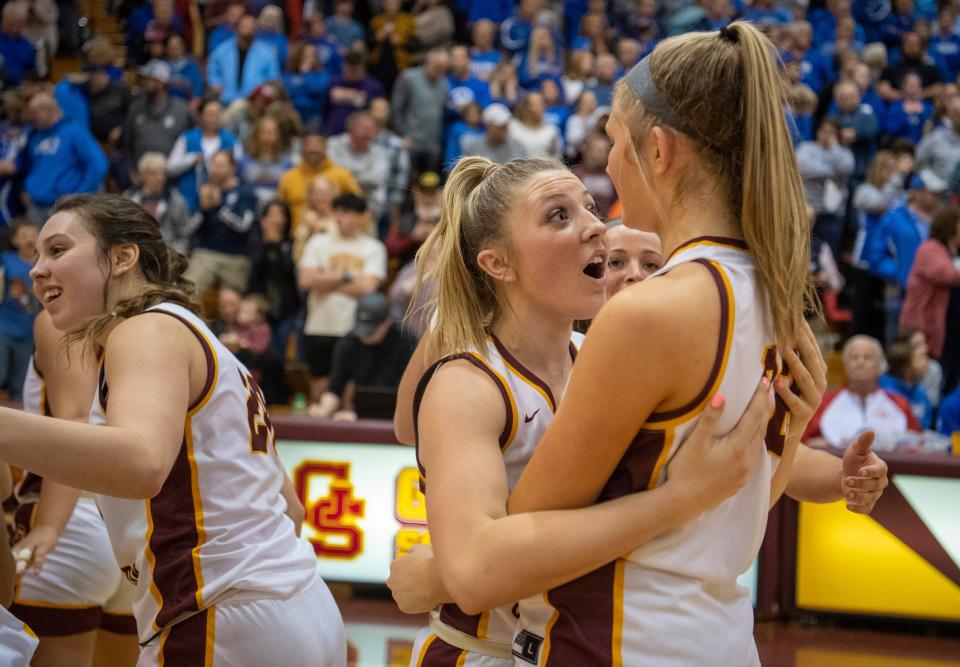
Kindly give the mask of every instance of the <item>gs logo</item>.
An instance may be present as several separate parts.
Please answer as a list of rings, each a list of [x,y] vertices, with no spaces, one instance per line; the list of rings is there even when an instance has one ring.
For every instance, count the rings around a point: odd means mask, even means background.
[[[353,497],[354,486],[350,483],[350,462],[305,462],[294,471],[297,494],[305,503],[306,513],[304,537],[310,541],[317,555],[329,558],[354,559],[363,552],[364,534],[357,521],[365,516],[365,500]]]

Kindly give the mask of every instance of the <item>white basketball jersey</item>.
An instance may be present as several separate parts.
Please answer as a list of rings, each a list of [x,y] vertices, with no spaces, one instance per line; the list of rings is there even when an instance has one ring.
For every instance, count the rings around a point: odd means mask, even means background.
[[[554,415],[557,403],[548,385],[516,360],[496,337],[489,336],[483,352],[474,351],[449,356],[440,360],[425,373],[418,386],[414,402],[414,420],[416,424],[422,395],[434,373],[443,363],[463,358],[485,372],[499,389],[504,401],[506,418],[500,437],[500,445],[507,474],[509,489],[513,489]],[[445,604],[431,613],[433,619],[458,631],[479,639],[497,643],[509,648],[515,634],[517,619],[514,605],[507,605],[475,615],[464,614],[455,604]],[[570,353],[574,360],[584,335],[575,332],[571,334]],[[418,461],[423,489],[426,493],[429,486],[427,473],[420,461],[418,448]],[[443,642],[434,642],[438,651]]]
[[[39,642],[37,637],[30,628],[17,618],[5,608],[0,607],[0,667],[28,667]]]
[[[179,306],[165,302],[147,311],[172,316],[189,328],[203,346],[207,361],[208,377],[203,392],[187,413],[180,452],[159,494],[147,501],[97,497],[121,569],[138,584],[133,606],[141,641],[147,641],[163,628],[227,599],[285,598],[305,588],[315,576],[316,558],[310,544],[296,537],[294,523],[284,514],[287,505],[280,492],[285,476],[274,449],[273,432],[262,393],[246,368],[220,343],[198,316]],[[90,422],[104,424],[109,394],[103,366]]]
[[[737,577],[748,569],[760,548],[769,509],[770,485],[783,445],[790,414],[778,399],[764,442],[755,443],[768,452],[736,495],[679,528],[658,537],[626,556],[574,581],[520,603],[521,631],[513,642],[517,665],[647,665],[670,666],[719,665],[739,667],[758,663],[752,634],[753,610],[747,591],[737,584]],[[727,400],[720,426],[722,433],[731,430],[741,418],[764,372],[771,378],[781,373],[781,361],[775,345],[768,296],[760,283],[752,257],[741,240],[699,238],[680,247],[656,275],[665,274],[680,264],[695,261],[704,264],[716,281],[721,301],[721,328],[715,360],[708,382],[693,400],[682,408],[652,414],[627,450],[601,494],[598,503],[656,487],[668,477],[671,457],[685,441],[707,402],[719,391]]]

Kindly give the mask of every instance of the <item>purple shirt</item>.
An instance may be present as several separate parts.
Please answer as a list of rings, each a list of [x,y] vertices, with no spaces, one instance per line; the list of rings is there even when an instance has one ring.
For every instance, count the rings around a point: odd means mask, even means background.
[[[366,75],[361,81],[349,81],[340,76],[335,77],[331,80],[330,87],[331,92],[334,88],[341,87],[352,88],[365,93],[362,104],[340,103],[331,100],[328,108],[324,132],[328,136],[344,133],[346,126],[346,118],[355,111],[368,108],[371,100],[385,95],[384,89],[381,83],[370,75]]]

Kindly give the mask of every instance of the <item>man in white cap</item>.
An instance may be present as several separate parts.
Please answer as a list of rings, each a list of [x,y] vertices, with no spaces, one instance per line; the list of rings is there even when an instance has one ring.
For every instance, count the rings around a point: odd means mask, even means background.
[[[508,126],[512,116],[509,110],[505,105],[498,103],[492,103],[483,110],[482,119],[486,131],[481,135],[462,138],[463,155],[475,155],[485,157],[498,164],[502,164],[512,159],[525,157],[526,153],[523,147],[514,139],[510,136]]]
[[[132,102],[124,124],[124,155],[127,160],[129,168],[133,169],[142,155],[148,152],[158,152],[168,156],[179,135],[190,127],[190,111],[182,99],[168,95],[168,88],[172,73],[170,65],[164,61],[153,59],[139,70],[141,85],[141,93]]]

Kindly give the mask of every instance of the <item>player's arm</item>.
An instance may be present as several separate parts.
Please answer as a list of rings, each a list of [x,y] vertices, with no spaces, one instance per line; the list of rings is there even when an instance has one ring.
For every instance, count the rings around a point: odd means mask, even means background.
[[[626,553],[665,530],[681,525],[706,509],[702,499],[718,494],[729,497],[742,485],[751,466],[725,466],[724,474],[716,476],[723,488],[704,489],[700,482],[706,469],[719,467],[716,455],[727,456],[719,448],[693,450],[679,462],[671,482],[654,490],[579,509],[505,515],[507,484],[499,443],[506,412],[501,393],[482,372],[464,362],[453,362],[440,369],[426,389],[420,413],[420,455],[427,472],[427,507],[438,576],[449,596],[467,613],[475,613],[533,595],[570,581]],[[722,401],[704,414],[703,429],[714,428],[720,412]],[[769,392],[757,391],[755,415],[769,410]],[[755,443],[765,422],[759,417],[751,424]],[[394,568],[391,587],[397,586],[396,577],[404,576]],[[574,535],[578,548],[569,548]]]
[[[413,420],[413,406],[416,389],[429,364],[426,358],[427,339],[430,334],[426,332],[421,338],[405,369],[398,388],[394,419],[395,434],[399,442],[406,444],[414,444],[415,438],[415,432]]]
[[[144,314],[122,322],[110,334],[105,358],[106,377],[110,390],[106,427],[38,416],[0,407],[0,459],[68,485],[120,498],[151,498],[159,492],[178,454],[183,437],[184,420],[191,397],[190,356],[202,354],[200,344],[186,326],[164,314]],[[197,362],[197,394],[205,379],[199,375],[205,366]]]
[[[887,464],[871,450],[874,434],[870,431],[863,432],[846,449],[842,459],[827,452],[800,445],[797,451],[795,463],[786,490],[787,495],[799,501],[815,503],[827,503],[845,500],[848,510],[858,513],[869,514],[888,483]]]
[[[297,494],[292,481],[284,471],[284,481],[281,493],[287,504],[287,509],[285,513],[293,522],[297,536],[301,533],[302,526],[305,516],[305,509]]]
[[[720,302],[715,283],[703,266],[682,266],[664,277],[642,283],[622,292],[608,302],[593,323],[581,347],[566,392],[555,417],[510,496],[509,513],[583,507],[594,503],[630,444],[651,413],[658,409],[678,407],[695,397],[707,381],[717,353],[720,324]]]
[[[68,349],[63,347],[63,334],[54,328],[47,312],[43,310],[34,322],[35,362],[44,379],[46,404],[51,416],[82,423],[87,422],[92,401],[96,391],[98,368],[94,360],[76,345]],[[48,479],[43,482],[29,533],[15,545],[16,552],[29,551],[29,559],[22,559],[37,570],[41,568],[46,555],[53,550],[72,514],[80,493],[79,489]]]

